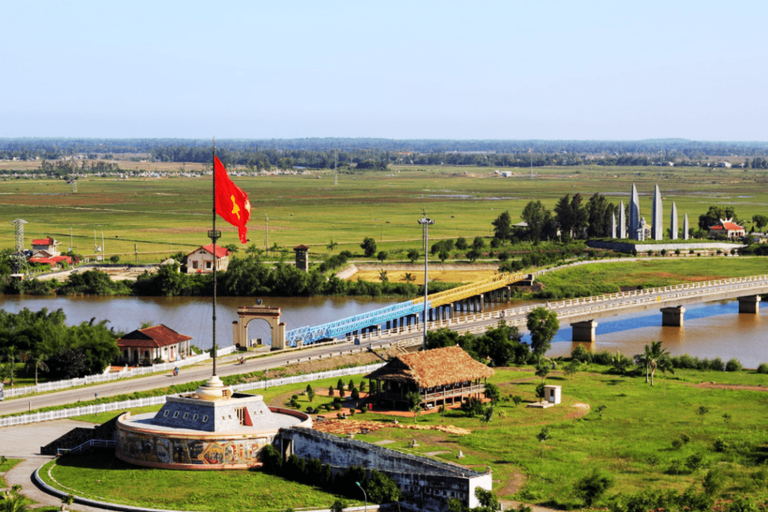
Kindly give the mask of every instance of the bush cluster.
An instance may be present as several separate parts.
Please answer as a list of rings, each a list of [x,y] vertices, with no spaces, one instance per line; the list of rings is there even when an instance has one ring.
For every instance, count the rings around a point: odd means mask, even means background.
[[[350,498],[359,498],[359,491],[356,482],[360,482],[368,497],[369,501],[376,503],[387,503],[399,501],[401,496],[400,490],[392,479],[383,473],[373,470],[368,474],[366,470],[359,466],[352,466],[343,471],[337,471],[335,475],[329,463],[323,464],[320,459],[313,458],[301,459],[295,454],[290,455],[287,460],[283,459],[278,450],[271,445],[267,445],[262,452],[261,459],[263,463],[263,468],[266,472],[309,485],[313,485],[337,494],[344,495]]]

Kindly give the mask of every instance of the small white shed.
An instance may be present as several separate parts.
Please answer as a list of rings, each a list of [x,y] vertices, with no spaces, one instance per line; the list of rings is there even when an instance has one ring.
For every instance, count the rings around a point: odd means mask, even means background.
[[[545,401],[556,405],[561,403],[561,386],[551,385],[545,385],[544,390],[544,397]]]

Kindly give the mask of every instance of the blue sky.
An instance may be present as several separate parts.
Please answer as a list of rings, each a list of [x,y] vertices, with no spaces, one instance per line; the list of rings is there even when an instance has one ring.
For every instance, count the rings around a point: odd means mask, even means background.
[[[768,71],[764,27],[768,19],[768,2],[655,1],[632,2],[516,1],[493,2],[411,1],[204,2],[190,1],[0,1],[0,137],[121,137],[238,138],[347,137],[490,139],[633,139],[678,137],[702,140],[768,140]]]

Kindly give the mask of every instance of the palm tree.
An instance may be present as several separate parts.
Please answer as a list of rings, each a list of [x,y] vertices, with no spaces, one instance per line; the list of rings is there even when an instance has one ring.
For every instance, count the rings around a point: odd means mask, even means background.
[[[403,280],[407,283],[410,283],[415,281],[417,279],[410,273],[405,273],[402,279]]]
[[[388,271],[381,269],[379,272],[379,279],[382,283],[384,282],[388,282]]]
[[[28,512],[31,508],[26,504],[26,500],[23,495],[19,494],[21,490],[21,486],[17,484],[13,486],[10,491],[4,491],[0,496],[0,512]]]
[[[338,243],[335,242],[331,239],[329,244],[326,245],[327,250],[328,248],[329,254],[338,246]]]
[[[673,369],[669,357],[669,353],[667,349],[662,348],[662,341],[654,341],[650,346],[646,344],[644,354],[635,355],[636,364],[645,365],[646,371],[646,382],[648,382],[648,377],[650,374],[650,383],[653,387],[653,380],[656,369],[662,369],[663,372]]]
[[[634,357],[635,363],[639,366],[644,366],[646,375],[645,376],[645,383],[649,383],[649,361],[650,361],[649,357],[650,349],[648,345],[645,345],[645,350],[643,354],[636,354]]]
[[[35,381],[35,385],[38,385],[38,370],[45,372],[49,372],[49,368],[45,361],[49,358],[49,354],[39,348],[35,349],[35,350],[28,352],[28,360],[26,365],[27,369],[34,369]]]
[[[16,347],[12,345],[5,348],[7,364],[1,368],[2,372],[0,379],[5,380],[7,377],[10,381],[10,386],[14,387],[15,362],[16,358]]]

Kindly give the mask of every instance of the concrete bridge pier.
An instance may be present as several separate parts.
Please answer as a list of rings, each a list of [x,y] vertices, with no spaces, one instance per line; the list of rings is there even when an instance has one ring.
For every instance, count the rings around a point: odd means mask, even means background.
[[[761,302],[761,298],[758,294],[753,296],[740,297],[738,298],[739,306],[739,313],[754,314],[759,314],[759,303]]]
[[[684,323],[684,314],[686,310],[683,306],[677,306],[673,307],[661,308],[662,316],[662,326],[683,327]]]
[[[571,323],[572,331],[572,341],[577,342],[587,342],[594,343],[596,338],[595,332],[598,324],[595,320],[588,320],[586,321]]]
[[[478,301],[479,311],[481,314],[484,310],[484,302],[483,295],[478,296]]]

